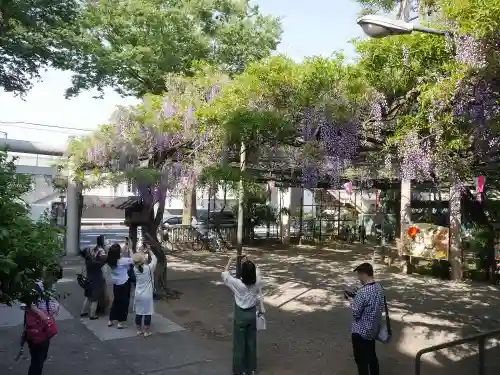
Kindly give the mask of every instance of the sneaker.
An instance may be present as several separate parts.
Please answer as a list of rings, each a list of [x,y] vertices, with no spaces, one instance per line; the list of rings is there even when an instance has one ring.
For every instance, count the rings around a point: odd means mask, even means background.
[[[116,323],[113,321],[109,321],[108,323],[108,327],[110,327],[114,325]]]
[[[86,317],[90,314],[86,313],[81,313],[80,316],[82,318]]]
[[[123,329],[128,327],[127,326],[126,323],[119,322],[117,325],[118,330],[119,329]]]
[[[96,320],[100,317],[96,316],[92,316],[88,318],[91,320]]]

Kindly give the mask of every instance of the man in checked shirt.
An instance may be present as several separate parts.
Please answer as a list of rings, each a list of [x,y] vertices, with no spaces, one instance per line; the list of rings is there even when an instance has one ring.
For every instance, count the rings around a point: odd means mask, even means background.
[[[354,357],[358,370],[358,375],[379,375],[379,366],[375,348],[375,341],[380,329],[384,306],[384,291],[381,285],[374,281],[374,273],[372,265],[368,263],[364,263],[355,268],[362,286],[354,292],[352,291],[346,291],[345,296],[350,302],[353,317],[352,324],[352,341]]]

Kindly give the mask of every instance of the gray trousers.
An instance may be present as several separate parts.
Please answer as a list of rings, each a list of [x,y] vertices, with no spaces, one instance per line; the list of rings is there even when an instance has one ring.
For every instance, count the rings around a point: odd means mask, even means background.
[[[256,337],[257,333],[256,326],[256,308],[243,309],[235,304],[234,309],[233,343],[233,374],[240,374],[245,373],[249,374],[253,371],[256,371],[257,353],[257,348]]]

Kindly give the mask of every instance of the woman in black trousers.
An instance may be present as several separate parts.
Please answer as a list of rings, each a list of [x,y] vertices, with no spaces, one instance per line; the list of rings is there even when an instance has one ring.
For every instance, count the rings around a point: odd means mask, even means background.
[[[128,316],[128,312],[130,300],[131,286],[128,271],[132,263],[132,259],[129,257],[121,257],[121,248],[119,244],[113,244],[109,249],[107,259],[107,263],[111,270],[111,277],[113,284],[113,295],[114,295],[110,313],[108,327],[117,324],[117,328],[121,329],[126,327],[126,323]]]

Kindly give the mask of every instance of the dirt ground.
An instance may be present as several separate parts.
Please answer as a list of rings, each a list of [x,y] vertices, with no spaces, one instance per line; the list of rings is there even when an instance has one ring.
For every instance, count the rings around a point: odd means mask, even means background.
[[[260,268],[265,282],[264,290],[267,313],[268,330],[259,334],[259,375],[302,375],[306,373],[346,375],[356,374],[351,353],[350,330],[350,312],[343,298],[344,286],[358,283],[352,271],[359,262],[371,261],[373,249],[368,245],[340,244],[325,248],[291,246],[287,247],[249,248],[245,249]],[[378,344],[378,351],[382,375],[413,374],[415,355],[420,349],[466,336],[479,330],[500,328],[499,288],[487,285],[449,282],[416,275],[406,275],[386,266],[376,266],[376,276],[386,288],[394,333],[393,341],[389,345]],[[158,303],[157,311],[209,340],[214,340],[231,352],[232,295],[221,282],[220,272],[227,261],[227,254],[199,253],[178,249],[168,256],[170,287],[181,293],[181,298]],[[422,374],[474,375],[477,370],[477,350],[474,344],[441,351],[424,357]],[[497,373],[500,368],[500,351],[495,340],[487,353],[487,374]]]

